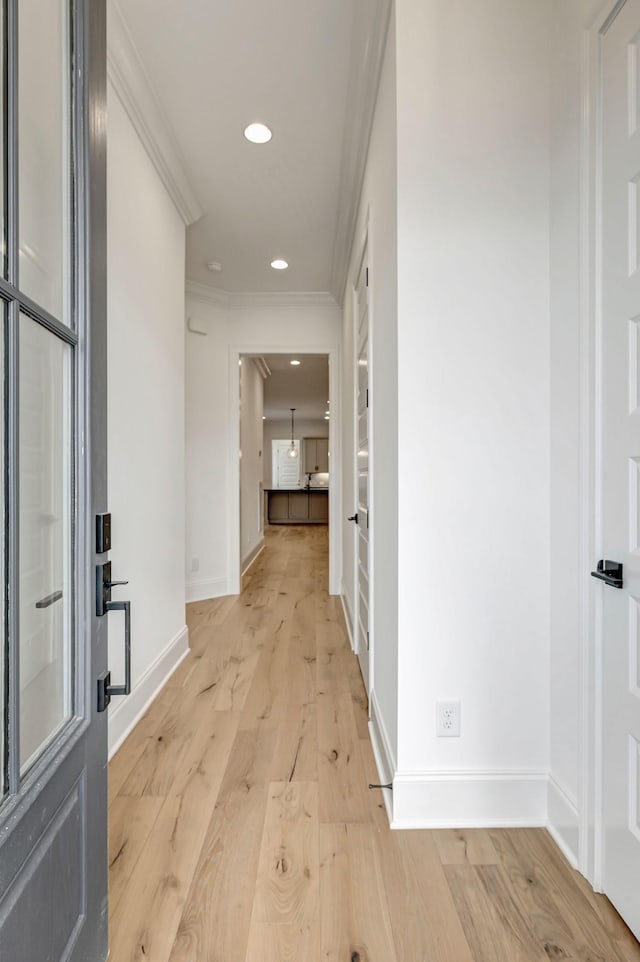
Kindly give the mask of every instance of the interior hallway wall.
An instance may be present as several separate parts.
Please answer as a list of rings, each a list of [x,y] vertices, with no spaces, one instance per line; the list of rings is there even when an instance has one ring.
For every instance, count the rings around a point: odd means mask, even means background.
[[[224,595],[232,591],[237,576],[231,554],[231,533],[234,529],[237,495],[229,462],[232,431],[238,420],[230,374],[230,357],[233,350],[251,353],[327,353],[340,350],[341,313],[337,306],[287,305],[286,298],[275,306],[259,303],[254,306],[194,285],[187,285],[187,316],[206,331],[206,336],[187,333],[186,352],[186,526],[187,564],[185,573],[187,600],[191,601]]]
[[[114,699],[109,709],[109,748],[117,744],[151,696],[188,649],[188,636],[185,624],[184,553],[184,289],[185,226],[112,87],[108,87],[108,392],[109,508],[112,513],[112,562],[114,579],[129,579],[129,585],[113,589],[114,599],[132,599],[132,693],[127,699]],[[109,663],[115,685],[123,678],[123,616],[113,613],[109,616]]]
[[[470,4],[461,0],[396,0],[397,56],[398,260],[398,516],[399,586],[398,775],[394,782],[394,815],[399,825],[545,823],[547,811],[550,649],[549,260],[551,3],[490,0]],[[436,738],[436,702],[440,699],[461,701],[461,738]]]
[[[263,477],[263,424],[262,420],[264,379],[252,358],[243,358],[240,373],[240,516],[241,558],[243,568],[263,543],[262,500],[261,488]]]

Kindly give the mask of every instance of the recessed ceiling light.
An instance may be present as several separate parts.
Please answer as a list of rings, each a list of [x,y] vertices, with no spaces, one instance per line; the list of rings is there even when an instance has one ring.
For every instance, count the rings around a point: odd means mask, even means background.
[[[325,413],[326,416],[329,416],[330,415],[330,411],[328,409]]]
[[[262,420],[264,421],[266,420],[266,416],[262,416]]]
[[[327,415],[325,415],[324,419],[328,421],[329,419],[330,421],[330,417]]]
[[[244,133],[245,138],[249,141],[256,144],[263,144],[269,142],[272,138],[272,132],[267,126],[261,123],[252,123],[245,128]]]
[[[276,259],[271,262],[271,267],[276,270],[284,270],[288,268],[288,262],[282,259]]]
[[[300,360],[293,359],[295,360],[291,360],[290,363],[293,366],[298,366],[302,363],[301,362]]]

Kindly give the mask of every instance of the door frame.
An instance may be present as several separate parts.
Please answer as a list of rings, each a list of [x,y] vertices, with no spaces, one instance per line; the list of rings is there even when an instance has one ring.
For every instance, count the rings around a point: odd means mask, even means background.
[[[339,595],[342,569],[342,551],[340,519],[342,512],[341,411],[341,350],[339,346],[317,345],[299,345],[293,340],[285,346],[256,342],[230,346],[228,359],[229,409],[226,454],[227,491],[230,516],[227,528],[227,570],[229,574],[229,594],[239,594],[241,590],[240,509],[240,412],[239,408],[240,388],[240,360],[245,355],[272,355],[277,354],[324,355],[328,357],[329,367],[329,393],[331,416],[329,423],[329,449],[330,463],[329,498],[329,595]]]
[[[602,151],[603,145],[602,86],[602,44],[606,31],[627,0],[602,0],[591,19],[583,28],[581,57],[582,77],[581,83],[582,105],[580,159],[580,339],[579,354],[580,376],[580,548],[580,713],[579,726],[580,738],[578,816],[578,868],[598,892],[603,892],[604,844],[604,789],[603,742],[604,728],[603,597],[588,574],[597,558],[603,557],[603,422],[602,341],[603,337],[602,288],[603,272],[601,230],[602,220]]]
[[[353,510],[357,510],[359,496],[358,481],[358,321],[358,305],[357,286],[366,253],[367,267],[371,269],[371,212],[369,208],[364,228],[359,244],[355,270],[350,282],[352,303],[353,329],[352,349],[353,353],[353,369],[351,373],[353,380],[352,414],[353,428]],[[368,386],[370,397],[368,413],[368,508],[370,513],[374,500],[374,474],[372,469],[374,461],[373,421],[374,411],[373,369],[371,353],[371,340],[373,289],[370,285],[367,304],[368,320]],[[375,527],[370,525],[368,538],[369,554],[368,600],[369,628],[368,672],[368,686],[367,695],[370,701],[374,686],[375,611],[373,602],[375,579],[374,553]],[[353,525],[354,556],[353,561],[354,594],[353,605],[353,649],[357,656],[359,651],[359,534],[358,525]]]

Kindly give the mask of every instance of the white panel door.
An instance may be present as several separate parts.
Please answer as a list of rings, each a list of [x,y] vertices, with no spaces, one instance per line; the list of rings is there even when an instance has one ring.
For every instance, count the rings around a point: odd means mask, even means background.
[[[640,0],[628,0],[602,39],[603,48],[602,287],[602,363],[603,543],[604,559],[624,563],[622,591],[610,584],[602,585],[604,698],[603,889],[635,934],[640,936],[640,329]]]
[[[356,454],[357,497],[356,530],[356,649],[366,689],[370,691],[370,636],[371,630],[369,600],[370,558],[369,520],[370,490],[369,461],[370,433],[369,402],[369,319],[367,254],[365,250],[357,284],[356,353],[356,409],[357,413]]]

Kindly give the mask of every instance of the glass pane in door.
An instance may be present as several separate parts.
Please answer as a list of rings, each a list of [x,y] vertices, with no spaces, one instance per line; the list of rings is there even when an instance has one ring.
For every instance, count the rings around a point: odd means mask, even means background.
[[[67,0],[18,0],[19,44],[18,110],[19,188],[19,289],[59,319],[68,322],[68,280],[70,208],[70,136],[69,33]]]
[[[72,413],[70,409],[72,348],[29,317],[20,315],[19,355],[20,363],[19,419],[20,629],[20,762],[23,771],[29,767],[72,714],[72,568],[71,553],[72,517]]]

